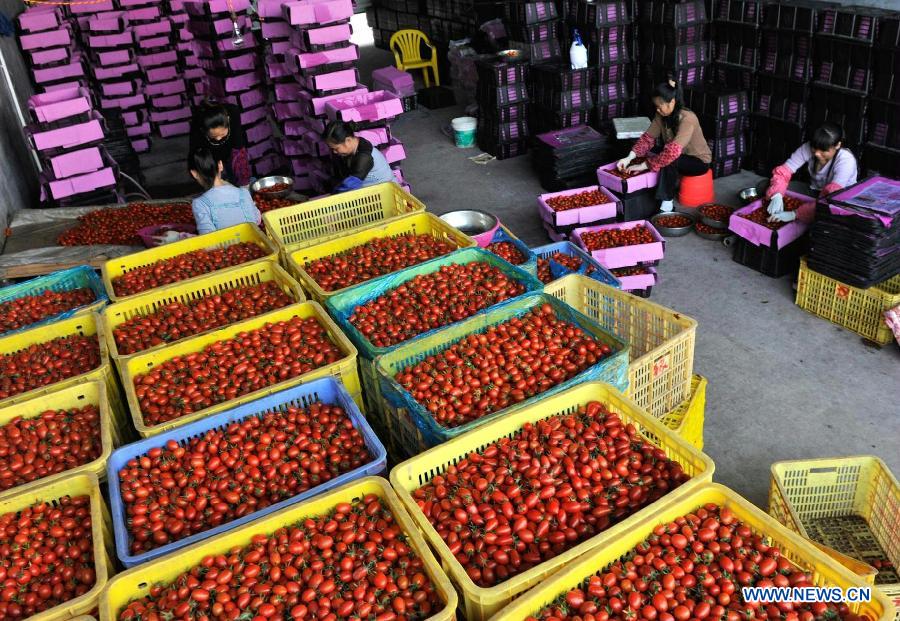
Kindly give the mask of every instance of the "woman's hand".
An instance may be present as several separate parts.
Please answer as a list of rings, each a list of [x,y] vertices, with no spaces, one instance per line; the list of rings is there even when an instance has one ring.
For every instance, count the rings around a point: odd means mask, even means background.
[[[770,199],[767,207],[767,211],[771,217],[784,211],[783,195],[779,193],[775,193]]]
[[[638,164],[627,167],[627,173],[638,173],[646,171],[649,167],[647,162],[645,161]]]
[[[617,169],[621,172],[624,172],[629,166],[633,160],[638,156],[632,151],[626,157],[618,161],[616,165]]]
[[[773,223],[777,222],[786,223],[793,221],[798,217],[796,211],[782,211],[778,213],[772,214],[768,217],[768,222]]]

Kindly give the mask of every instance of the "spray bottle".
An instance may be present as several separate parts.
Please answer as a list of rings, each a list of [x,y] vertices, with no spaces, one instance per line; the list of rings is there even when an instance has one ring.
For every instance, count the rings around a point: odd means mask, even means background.
[[[573,39],[574,39],[569,51],[571,68],[572,70],[586,68],[588,65],[588,55],[587,50],[582,41],[578,29],[574,29],[573,34]]]

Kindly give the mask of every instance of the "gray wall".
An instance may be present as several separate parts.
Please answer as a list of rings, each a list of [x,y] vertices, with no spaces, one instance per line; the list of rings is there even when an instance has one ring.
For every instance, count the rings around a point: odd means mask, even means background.
[[[841,5],[846,6],[865,6],[896,10],[900,10],[900,0],[831,0]]]
[[[15,92],[10,93],[5,81],[0,78],[0,226],[5,228],[12,213],[21,208],[36,206],[38,194],[37,173],[30,153],[26,145],[19,119],[14,109],[13,96],[20,101],[23,107],[32,91],[25,65],[14,36],[10,37],[0,37],[0,53],[11,74]],[[19,0],[0,0],[0,12],[13,20],[23,9],[23,3]]]

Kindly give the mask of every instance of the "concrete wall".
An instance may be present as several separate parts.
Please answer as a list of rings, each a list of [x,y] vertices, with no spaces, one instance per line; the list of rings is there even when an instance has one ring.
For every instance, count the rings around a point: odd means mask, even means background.
[[[866,6],[873,7],[896,10],[900,10],[900,0],[832,0],[841,5],[846,6]]]
[[[23,135],[21,124],[14,107],[14,98],[18,100],[25,110],[24,105],[32,91],[24,61],[14,37],[0,37],[0,61],[6,65],[10,73],[15,92],[10,92],[5,80],[0,79],[0,226],[6,227],[12,213],[22,208],[36,206],[38,194],[37,172]],[[23,9],[23,3],[19,0],[0,0],[0,12],[13,20]]]

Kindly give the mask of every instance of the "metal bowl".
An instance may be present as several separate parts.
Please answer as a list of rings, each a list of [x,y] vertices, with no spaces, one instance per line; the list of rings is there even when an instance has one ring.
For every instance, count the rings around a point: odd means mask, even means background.
[[[724,230],[727,230],[729,225],[729,220],[717,220],[704,215],[703,215],[701,211],[705,205],[702,205],[698,208],[697,213],[702,223],[713,228]],[[737,209],[732,208],[729,216]],[[729,206],[721,205],[725,208]]]
[[[439,216],[443,221],[464,233],[472,237],[486,233],[492,232],[498,228],[500,223],[497,217],[489,213],[478,210],[459,210],[446,213]]]
[[[293,192],[293,186],[294,182],[291,177],[274,175],[262,178],[253,183],[250,187],[251,194],[262,193],[269,197],[278,198],[282,198],[286,197]],[[267,189],[280,184],[287,184],[289,187],[284,190],[276,192],[266,192]]]
[[[720,233],[713,234],[699,231],[695,229],[695,233],[699,236],[706,239],[713,241],[722,241],[732,235],[728,230],[724,230]]]
[[[694,214],[682,212],[673,212],[668,213],[660,213],[655,215],[651,218],[651,222],[659,233],[667,237],[679,237],[689,234],[693,228],[697,218]],[[682,216],[691,221],[687,226],[671,228],[658,224],[658,220],[667,216]]]
[[[741,201],[745,206],[761,198],[761,194],[757,188],[758,187],[749,187],[739,191],[738,196]]]

